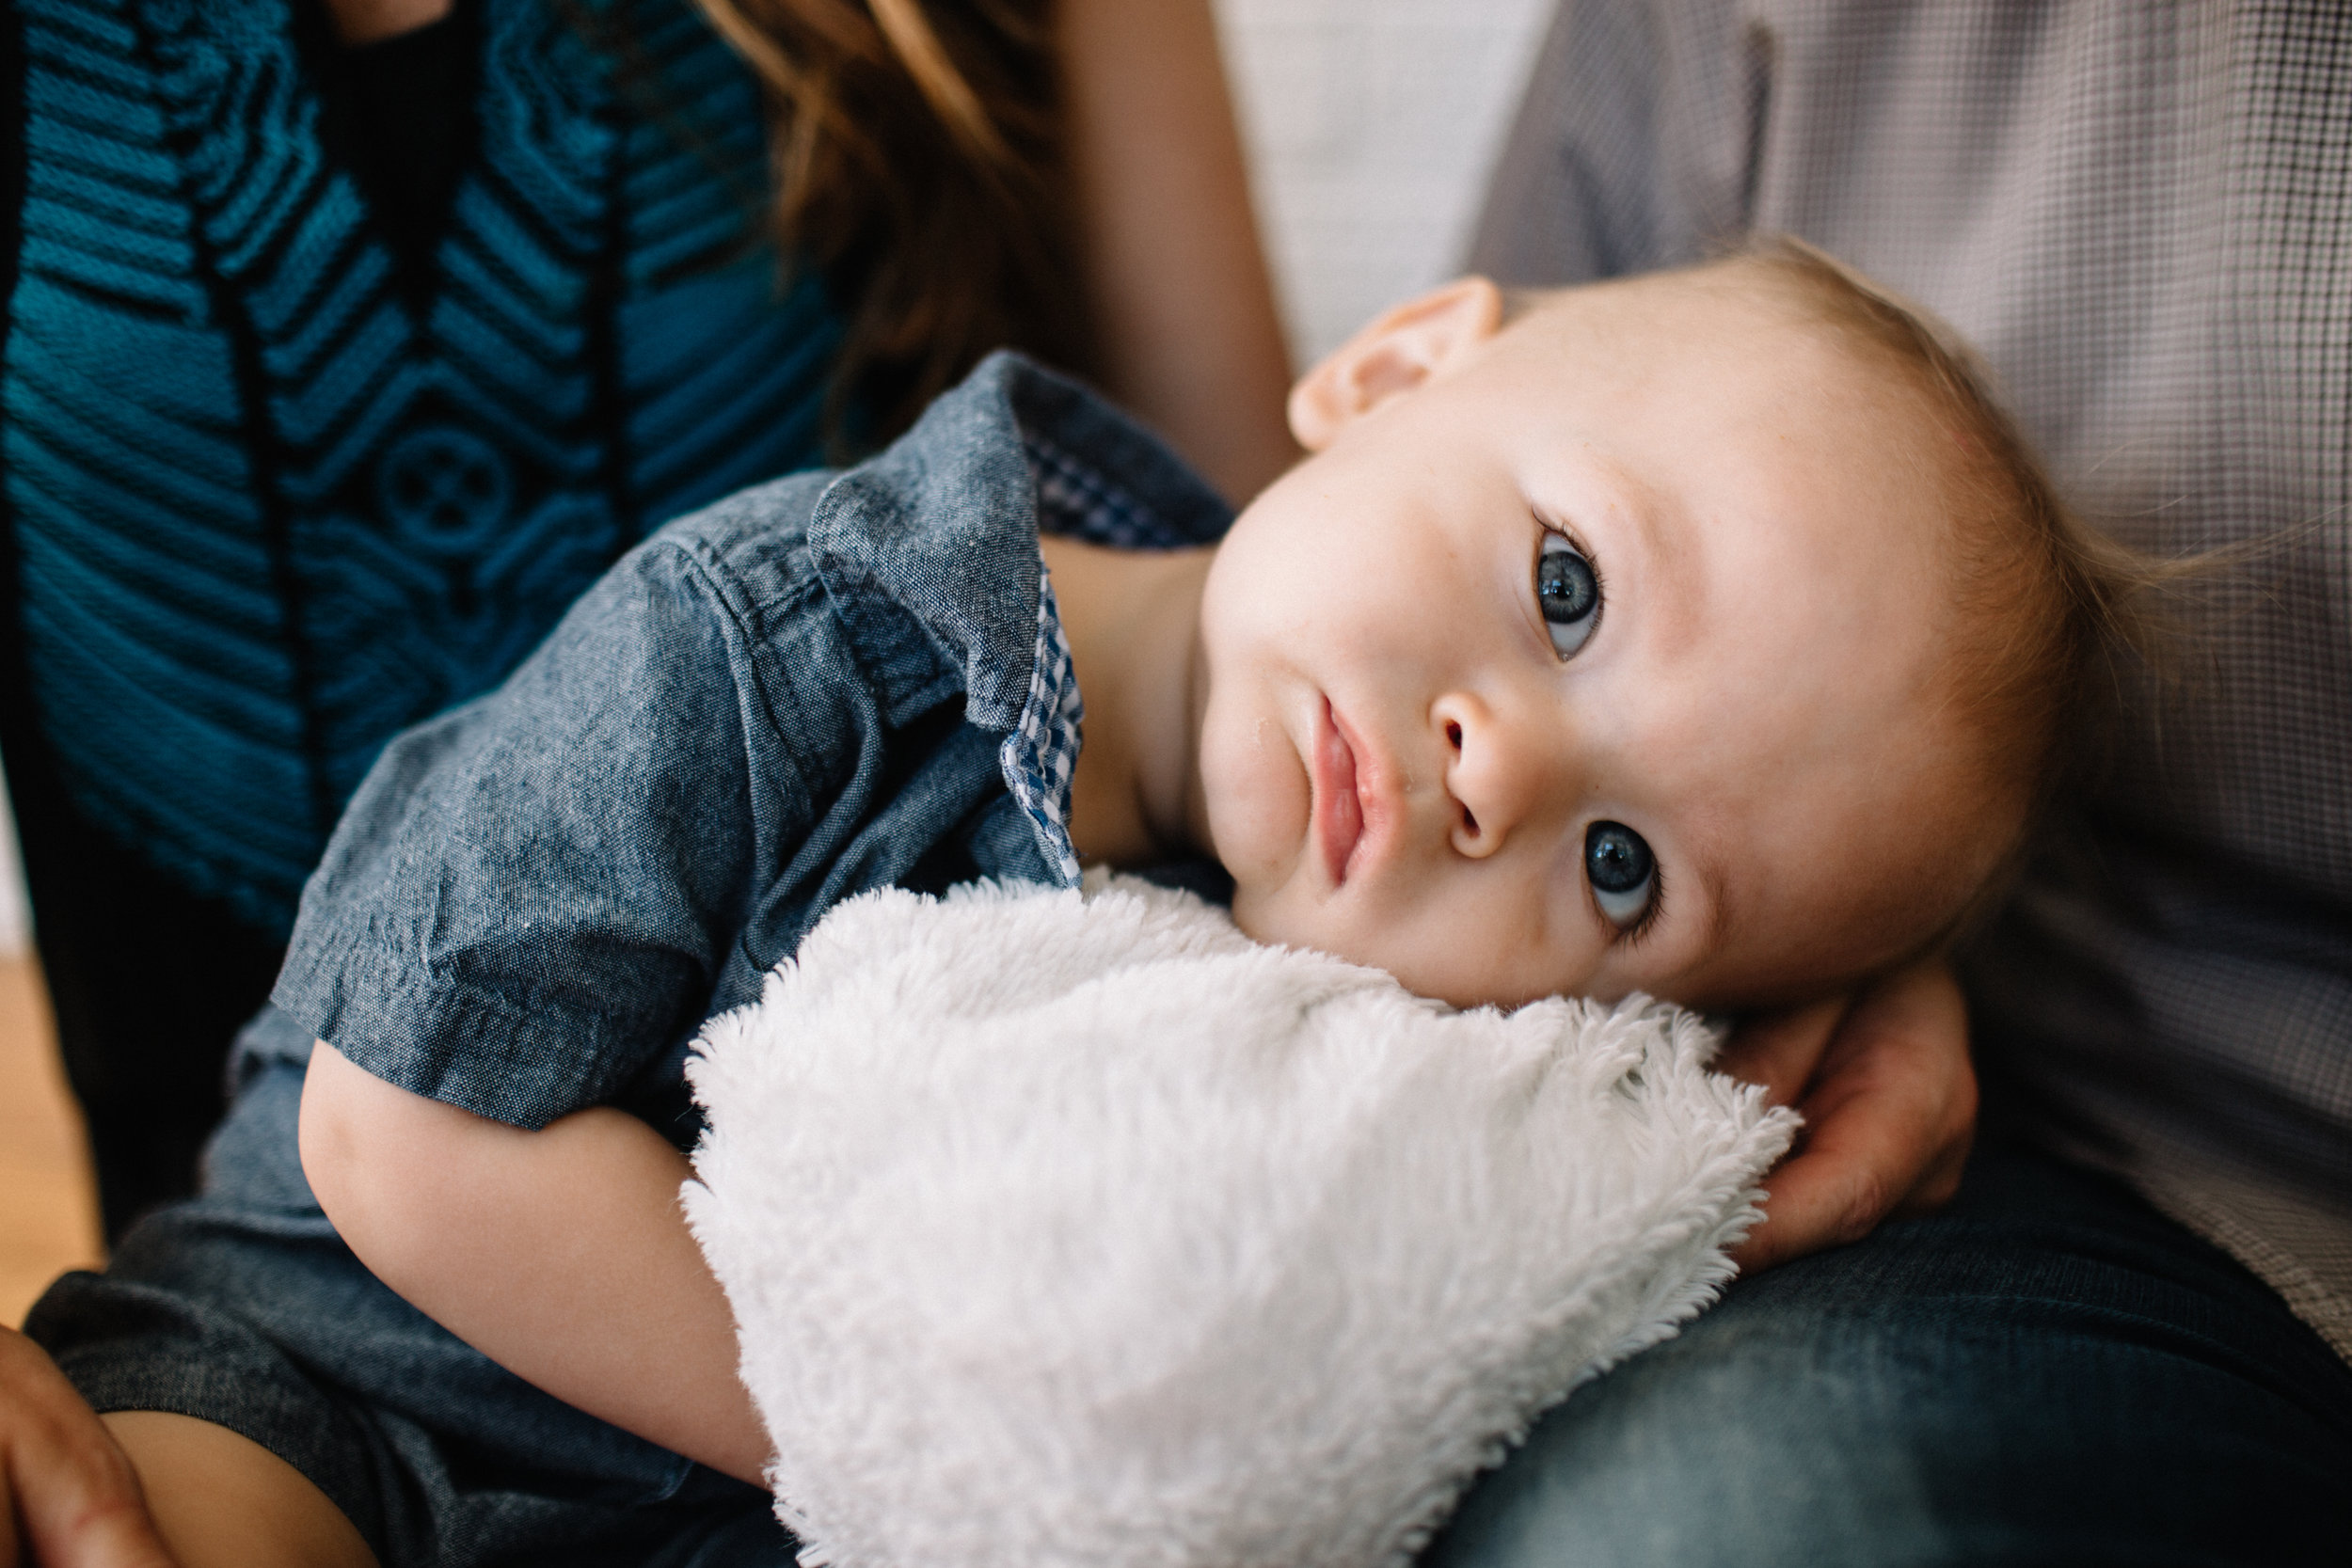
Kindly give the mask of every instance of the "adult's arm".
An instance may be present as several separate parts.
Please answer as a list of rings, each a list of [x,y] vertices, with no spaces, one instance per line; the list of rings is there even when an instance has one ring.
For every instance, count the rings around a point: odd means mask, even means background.
[[[40,1347],[15,1331],[0,1328],[0,1568],[177,1568],[150,1520],[135,1471],[103,1424]]]
[[[1209,0],[1062,0],[1057,14],[1087,282],[1107,389],[1158,428],[1231,498],[1247,499],[1297,457],[1282,415],[1291,372],[1258,231]]]
[[[1766,1218],[1734,1256],[1745,1272],[1862,1239],[1886,1218],[1932,1210],[1953,1197],[1974,1135],[1979,1090],[1968,1046],[1966,1006],[1947,963],[1936,957],[1917,961],[1851,994],[1742,1021],[1719,1063],[1727,1072],[1764,1085],[1772,1102],[1797,1107],[1807,1122],[1798,1148],[1766,1179]]]

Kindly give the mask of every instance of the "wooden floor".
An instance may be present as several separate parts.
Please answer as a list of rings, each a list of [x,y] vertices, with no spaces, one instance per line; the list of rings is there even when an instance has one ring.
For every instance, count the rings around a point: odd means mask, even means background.
[[[30,1305],[51,1280],[66,1269],[93,1264],[100,1257],[100,1228],[80,1124],[56,1058],[48,1005],[35,959],[26,957],[0,959],[0,1323],[18,1326]]]

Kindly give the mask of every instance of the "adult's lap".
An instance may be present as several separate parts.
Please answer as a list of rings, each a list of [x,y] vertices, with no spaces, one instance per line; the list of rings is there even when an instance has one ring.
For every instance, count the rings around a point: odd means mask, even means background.
[[[1502,1469],[1476,1487],[1424,1562],[1427,1568],[1566,1568],[1570,1565],[2095,1563],[2265,1564],[2341,1561],[2352,1524],[2352,1373],[2252,1275],[2118,1186],[2039,1156],[1998,1147],[1978,1154],[1957,1203],[1939,1216],[1887,1226],[1869,1241],[1744,1280],[1679,1337],[1616,1370],[1555,1410]]]
[[[1740,1283],[1682,1334],[1579,1392],[1473,1493],[1425,1560],[1428,1568],[1551,1568],[1572,1564],[2252,1563],[2331,1560],[2352,1536],[2352,1373],[2253,1276],[2119,1187],[2034,1155],[1995,1148],[1980,1154],[1951,1210]],[[351,1513],[387,1563],[558,1541],[606,1547],[642,1528],[648,1534],[611,1561],[636,1560],[662,1540],[679,1563],[785,1560],[790,1547],[755,1490],[704,1474],[505,1378],[376,1287],[332,1238],[272,1130],[298,1092],[298,1073],[283,1067],[245,1099],[223,1139],[257,1134],[230,1184],[133,1232],[111,1276],[64,1280],[29,1324],[102,1408],[167,1408],[223,1421],[286,1456]]]

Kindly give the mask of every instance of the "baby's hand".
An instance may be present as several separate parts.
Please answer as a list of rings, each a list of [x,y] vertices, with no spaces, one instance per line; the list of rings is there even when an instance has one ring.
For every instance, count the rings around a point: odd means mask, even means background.
[[[1767,1179],[1766,1218],[1733,1255],[1744,1274],[1865,1237],[1884,1218],[1938,1208],[1954,1196],[1973,1136],[1979,1090],[1968,1051],[1965,1006],[1947,963],[1933,958],[1915,962],[1854,993],[1746,1019],[1739,1025],[1717,1065],[1736,1076],[1765,1085],[1772,1102],[1795,1106],[1807,1124],[1796,1148]]]

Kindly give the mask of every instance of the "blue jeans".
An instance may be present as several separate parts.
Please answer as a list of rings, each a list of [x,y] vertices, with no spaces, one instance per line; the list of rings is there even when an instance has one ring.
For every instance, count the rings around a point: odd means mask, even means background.
[[[1744,1280],[1681,1335],[1580,1391],[1538,1426],[1524,1448],[1471,1492],[1422,1568],[1873,1564],[2287,1564],[2352,1562],[2352,1371],[2259,1280],[2118,1185],[2038,1156],[1997,1147],[1979,1152],[1957,1201],[1942,1215],[1887,1226],[1867,1242]]]

